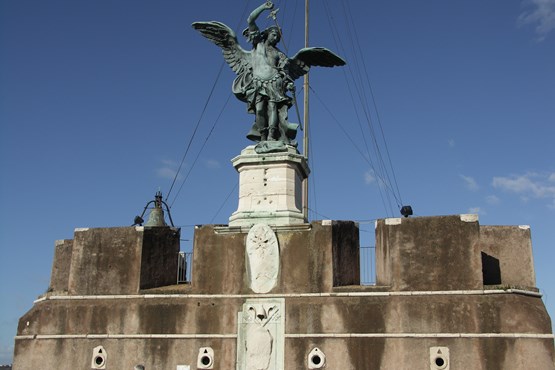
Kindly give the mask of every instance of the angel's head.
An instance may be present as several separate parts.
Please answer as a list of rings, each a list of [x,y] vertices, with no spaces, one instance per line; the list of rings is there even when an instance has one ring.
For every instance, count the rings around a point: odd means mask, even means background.
[[[271,45],[275,45],[280,41],[281,37],[281,33],[280,29],[276,26],[272,26],[264,30],[261,34],[263,40],[267,40]]]

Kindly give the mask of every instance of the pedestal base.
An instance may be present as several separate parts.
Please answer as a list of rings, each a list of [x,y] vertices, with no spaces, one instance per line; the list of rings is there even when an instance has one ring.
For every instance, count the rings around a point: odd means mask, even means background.
[[[245,148],[240,155],[231,160],[240,177],[239,186],[239,203],[238,208],[229,219],[229,226],[249,226],[259,223],[265,223],[269,225],[277,225],[298,224],[306,222],[302,212],[302,181],[308,177],[309,171],[305,158],[297,152],[294,147],[288,147],[287,152],[269,153],[260,154],[256,153],[253,145]]]

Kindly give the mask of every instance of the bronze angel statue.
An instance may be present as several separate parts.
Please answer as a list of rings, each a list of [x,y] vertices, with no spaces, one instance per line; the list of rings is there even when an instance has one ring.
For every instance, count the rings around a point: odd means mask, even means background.
[[[251,140],[265,144],[269,150],[278,150],[286,145],[296,146],[295,140],[298,124],[288,122],[288,110],[293,104],[293,99],[287,92],[294,93],[295,88],[294,81],[308,72],[311,66],[320,66],[329,67],[345,65],[345,61],[334,53],[324,48],[314,47],[301,49],[295,56],[289,58],[276,47],[281,38],[281,31],[277,26],[272,26],[261,32],[257,25],[256,20],[264,10],[271,10],[275,7],[271,1],[267,1],[252,12],[248,18],[248,28],[244,30],[243,34],[252,45],[252,50],[248,51],[241,47],[233,30],[224,24],[216,21],[206,22],[195,22],[191,26],[221,48],[225,60],[237,75],[233,83],[232,90],[236,97],[247,104],[248,112],[255,115],[255,121],[247,137]],[[270,14],[275,17],[275,11]]]

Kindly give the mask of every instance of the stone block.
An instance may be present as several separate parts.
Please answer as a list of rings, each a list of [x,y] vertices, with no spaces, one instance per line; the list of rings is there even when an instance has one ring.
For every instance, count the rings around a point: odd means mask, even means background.
[[[492,283],[512,286],[535,287],[535,276],[532,251],[530,227],[526,226],[480,226],[480,247],[485,259],[496,262],[498,267],[499,274],[498,279],[494,279]],[[488,271],[483,271],[486,276]],[[489,283],[486,280],[484,284]]]
[[[242,226],[251,226],[257,223],[263,222],[270,225],[300,224],[305,222],[301,204],[302,194],[301,183],[308,176],[309,170],[304,157],[298,154],[294,148],[289,147],[287,152],[257,154],[254,150],[254,146],[248,146],[232,162],[239,174],[239,197],[238,208],[229,219],[229,225],[233,227]]]
[[[144,227],[141,254],[141,264],[140,289],[148,289],[176,284],[178,265],[178,256],[180,248],[180,229],[169,227]]]
[[[454,216],[422,217],[378,220],[376,224],[376,277],[377,285],[390,286],[392,290],[411,291],[482,289],[483,285],[480,251],[480,228],[477,215],[456,215]]]
[[[177,269],[177,257],[179,250],[179,229],[167,227],[121,227],[111,228],[75,229],[68,287],[69,293],[73,295],[135,294],[143,289],[175,284]]]
[[[73,240],[69,239],[70,240],[60,240],[56,241],[55,245],[54,258],[52,268],[49,291],[58,292],[68,292],[68,287],[69,277],[73,246]]]

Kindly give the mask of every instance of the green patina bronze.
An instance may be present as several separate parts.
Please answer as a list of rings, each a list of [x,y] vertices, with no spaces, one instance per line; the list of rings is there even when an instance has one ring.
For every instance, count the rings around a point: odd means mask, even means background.
[[[278,151],[286,150],[287,145],[297,146],[295,138],[300,124],[288,122],[288,111],[295,101],[289,94],[295,91],[294,81],[308,72],[311,66],[335,67],[345,65],[345,61],[328,49],[317,47],[303,48],[291,58],[276,47],[281,38],[281,31],[276,25],[261,31],[255,22],[262,12],[273,9],[274,3],[267,1],[252,11],[248,19],[248,27],[242,33],[252,45],[252,50],[247,51],[240,46],[234,31],[224,24],[216,21],[206,22],[194,22],[191,26],[222,49],[225,60],[237,75],[232,86],[232,91],[238,99],[246,103],[248,112],[255,115],[255,121],[247,135],[248,139],[259,143],[256,148],[257,152]],[[269,15],[275,17],[275,11]]]

